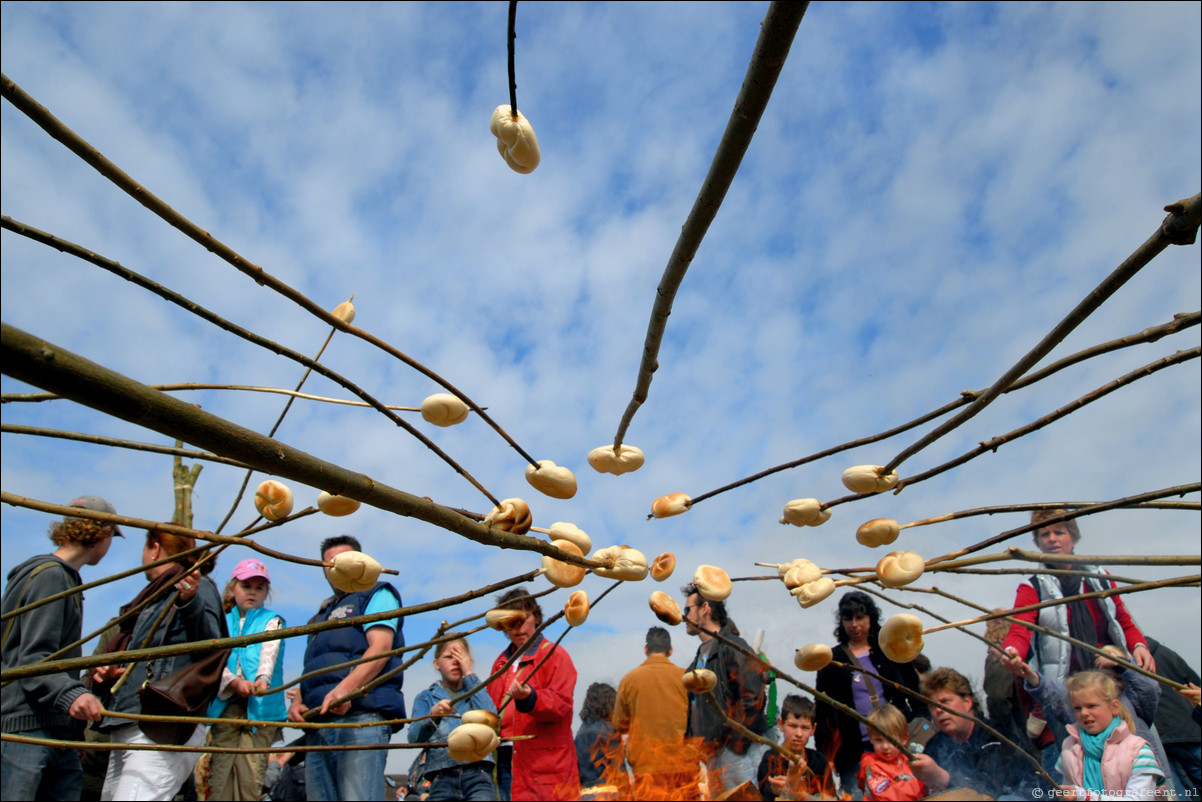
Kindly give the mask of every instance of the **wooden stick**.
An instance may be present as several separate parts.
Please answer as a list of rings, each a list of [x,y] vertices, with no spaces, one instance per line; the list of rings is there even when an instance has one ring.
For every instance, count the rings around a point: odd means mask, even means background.
[[[486,528],[433,502],[390,487],[371,478],[330,463],[149,388],[115,372],[0,322],[0,354],[8,376],[69,396],[96,409],[224,455],[237,458],[265,472],[315,486],[391,512],[418,518],[482,544],[533,551],[573,564],[596,568],[598,563],[565,552],[540,539]]]
[[[81,137],[58,119],[6,76],[0,73],[0,94],[50,135],[148,209],[172,226],[252,279],[261,286],[266,286],[304,309],[322,321],[365,341],[406,364],[431,379],[462,400],[532,465],[538,465],[482,408],[440,375],[382,340],[341,320],[300,292],[244,258],[231,248],[185,217],[129,176]]]
[[[691,499],[690,507],[704,500],[782,471],[791,469],[847,450],[887,439],[935,419],[953,410],[970,403],[985,392],[987,388],[975,391],[963,391],[958,399],[919,417],[878,434],[850,441],[770,468],[710,491],[695,496]],[[1144,329],[1140,332],[1096,345],[1066,357],[1022,378],[1003,392],[1009,393],[1031,385],[1065,368],[1089,358],[1136,344],[1154,342],[1165,336],[1199,324],[1202,319],[1202,311],[1186,314],[1178,314],[1168,323]],[[1076,504],[1064,504],[1055,506],[1084,506],[1087,502]]]
[[[953,459],[940,464],[922,473],[902,478],[893,489],[894,494],[900,493],[904,488],[926,480],[964,464],[984,454],[996,452],[1002,445],[1032,433],[1113,392],[1168,367],[1184,363],[1202,356],[1202,347],[1195,347],[1166,357],[1138,368],[1078,398],[1064,406],[1021,427],[987,441],[983,441],[976,447]],[[823,503],[823,508],[829,508],[878,494],[873,492],[848,495]]]
[[[147,386],[165,392],[212,390],[243,391],[286,395],[297,398],[331,404],[367,408],[372,406],[366,402],[322,396],[279,388],[247,385],[217,384],[188,382],[184,383],[152,384]],[[62,396],[52,393],[27,393],[23,394],[0,394],[0,403],[64,400]],[[420,407],[386,404],[384,408],[395,411],[420,412]]]
[[[292,360],[336,382],[365,401],[395,424],[408,432],[481,492],[495,505],[499,502],[476,479],[432,441],[411,424],[388,409],[384,404],[342,375],[295,351],[256,334],[221,317],[175,292],[115,262],[70,242],[25,225],[4,216],[2,222],[4,227],[102,268],[156,294],[207,321],[246,340]],[[232,515],[232,510],[217,529],[222,529]],[[243,483],[239,496],[244,493],[249,477]],[[191,442],[185,436],[177,439]],[[268,438],[274,434],[274,427]],[[273,474],[270,469],[264,473]]]
[[[974,417],[1048,354],[1093,312],[1151,260],[1171,244],[1184,244],[1187,235],[1191,243],[1202,220],[1202,198],[1197,195],[1165,207],[1169,214],[1153,234],[1096,287],[1037,344],[997,379],[993,385],[958,414],[939,426],[899,453],[884,466],[884,474],[893,471],[908,459]]]
[[[100,741],[73,741],[32,737],[3,733],[0,739],[7,742],[21,743],[58,748],[107,751],[117,750],[229,754],[271,754],[283,752],[331,752],[377,750],[443,748],[447,746],[446,742],[416,743],[400,743],[337,745],[299,745],[284,747],[279,745],[260,748],[199,746],[180,746],[169,744],[154,744],[120,743]],[[501,742],[513,742],[534,739],[534,735],[502,736]]]
[[[899,525],[899,529],[903,529],[939,523],[981,515],[990,515],[1002,513],[1060,509],[1074,509],[1098,504],[1103,502],[1089,501],[1078,501],[1074,502],[1047,502],[991,506],[959,511]],[[1166,501],[1148,501],[1130,505],[1130,508],[1147,509],[1166,509],[1195,511],[1202,510],[1202,502]]]
[[[761,29],[741,88],[707,175],[685,222],[657,287],[634,391],[618,426],[613,445],[616,452],[620,447],[635,413],[646,399],[654,373],[658,367],[658,355],[674,299],[683,279],[723,201],[755,132],[789,52],[793,39],[808,6],[808,2],[781,2],[773,0],[761,24]]]
[[[232,648],[316,633],[348,626],[363,626],[392,618],[409,616],[456,605],[523,582],[530,581],[536,572],[526,574],[482,587],[456,596],[367,615],[314,623],[230,638],[206,640],[137,650],[129,650],[7,668],[0,671],[0,681],[29,678],[62,671],[74,671],[114,663],[212,651],[217,649]]]
[[[1002,613],[992,613],[923,630],[924,635],[950,628],[988,621],[997,618],[1006,618],[1015,613],[1028,612],[1080,600],[1107,598],[1114,595],[1138,592],[1166,587],[1194,585],[1202,582],[1202,574],[1143,583],[1087,593],[1061,599],[1051,600],[1015,608]]]

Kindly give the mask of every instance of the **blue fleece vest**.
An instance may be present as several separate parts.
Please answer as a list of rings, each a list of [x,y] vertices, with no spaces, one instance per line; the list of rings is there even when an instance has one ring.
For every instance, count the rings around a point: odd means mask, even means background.
[[[282,616],[264,608],[248,609],[244,622],[236,606],[227,613],[226,619],[228,629],[232,636],[257,634],[266,631],[267,624],[274,618],[279,617],[284,625]],[[287,716],[286,700],[282,691],[266,696],[251,696],[246,698],[247,716],[250,720],[271,721],[284,721]],[[253,683],[256,679],[262,643],[232,649],[226,668],[237,676],[240,662],[243,678]],[[283,684],[284,642],[280,640],[277,658],[270,681],[271,687],[276,688]],[[234,697],[227,699],[215,698],[208,710],[208,717],[219,717]]]
[[[308,673],[362,657],[369,645],[363,625],[328,630],[310,635],[304,659],[304,672]],[[402,689],[403,671],[369,693],[352,701],[352,710],[379,712],[385,719],[404,718],[406,711]],[[401,603],[400,595],[391,584],[380,582],[372,590],[345,594],[334,597],[322,607],[309,623],[362,616],[374,592],[386,589],[396,596],[398,607]],[[320,709],[323,699],[336,685],[351,672],[349,667],[316,676],[301,683],[302,702],[311,709]],[[402,665],[404,656],[395,655],[386,661],[381,673],[388,672]],[[392,649],[404,647],[403,618],[395,631]]]

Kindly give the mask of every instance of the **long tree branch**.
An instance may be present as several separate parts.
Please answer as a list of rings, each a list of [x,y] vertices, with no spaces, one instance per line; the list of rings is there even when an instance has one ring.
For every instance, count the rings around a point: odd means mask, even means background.
[[[244,468],[248,466],[239,461],[204,452],[160,445],[68,431],[9,424],[0,424],[0,432],[29,435],[70,440],[87,443],[169,455],[175,455],[188,458],[209,461]]]
[[[267,437],[188,404],[6,324],[0,323],[0,362],[6,375],[60,394],[111,415],[241,461],[262,471],[333,492],[389,512],[422,520],[484,545],[538,552],[572,564],[592,568],[604,565],[560,550],[547,541],[483,526],[444,506],[391,487]]]
[[[986,392],[987,388],[974,391],[963,391],[959,399],[912,420],[878,434],[853,440],[770,468],[691,498],[690,507],[704,500],[782,471],[798,467],[847,450],[887,439],[921,425],[969,403]],[[1005,393],[1013,392],[1031,385],[1063,369],[1092,357],[1137,344],[1155,342],[1166,336],[1199,324],[1202,320],[1202,312],[1178,313],[1169,323],[1146,328],[1139,332],[1093,346],[1066,357],[1022,378],[1006,389]]]
[[[326,323],[365,341],[413,368],[461,399],[533,466],[538,462],[523,450],[480,406],[440,375],[377,337],[338,318],[299,291],[245,259],[231,248],[179,213],[124,172],[85,140],[58,119],[6,76],[0,73],[0,94],[54,138],[160,218],[261,285],[269,288],[293,302]]]
[[[496,506],[500,502],[467,471],[415,427],[391,411],[381,402],[345,377],[300,353],[258,335],[227,320],[181,295],[109,259],[68,241],[3,216],[0,221],[3,227],[91,263],[141,287],[201,318],[243,339],[294,361],[332,380],[362,399],[394,423],[408,432],[481,492]],[[271,438],[283,417],[283,413],[267,437]],[[239,492],[239,499],[249,480],[248,473]],[[232,509],[218,529],[222,529],[233,513]]]
[[[647,397],[654,372],[658,369],[658,355],[676,294],[689,267],[735,176],[769,100],[809,2],[784,2],[773,0],[761,24],[761,29],[742,86],[710,167],[659,282],[649,322],[634,392],[618,426],[614,441],[615,451],[620,447],[634,415]]]
[[[1083,321],[1142,268],[1171,244],[1185,245],[1194,243],[1202,216],[1202,196],[1196,195],[1165,207],[1169,213],[1155,232],[1094,289],[1034,347],[1001,376],[986,392],[980,395],[964,410],[901,451],[884,466],[883,474],[893,471],[906,460],[974,417],[1042,359]]]

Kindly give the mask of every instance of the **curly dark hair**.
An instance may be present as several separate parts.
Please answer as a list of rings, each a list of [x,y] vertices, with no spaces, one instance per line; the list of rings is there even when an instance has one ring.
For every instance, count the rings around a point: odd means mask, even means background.
[[[500,609],[521,610],[534,617],[536,625],[541,625],[543,621],[543,613],[539,604],[532,596],[531,592],[525,588],[515,588],[497,598],[496,607]]]
[[[57,546],[62,546],[72,542],[85,547],[94,545],[106,537],[114,534],[115,529],[113,525],[90,519],[70,517],[52,523],[47,530],[47,536]]]
[[[592,683],[588,689],[579,716],[582,721],[607,721],[611,719],[616,699],[616,690],[610,685],[603,683]]]
[[[836,614],[836,626],[834,634],[838,643],[845,646],[850,640],[843,626],[843,621],[852,619],[861,614],[867,615],[870,619],[869,642],[875,644],[880,630],[880,611],[873,599],[867,594],[861,591],[850,591],[840,598]]]

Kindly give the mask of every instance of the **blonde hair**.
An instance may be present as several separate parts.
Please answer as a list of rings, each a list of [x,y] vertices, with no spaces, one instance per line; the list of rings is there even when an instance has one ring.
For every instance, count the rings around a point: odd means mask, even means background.
[[[1066,682],[1066,686],[1071,703],[1073,697],[1090,692],[1095,693],[1107,703],[1119,700],[1119,710],[1118,715],[1133,734],[1136,728],[1133,718],[1125,703],[1120,699],[1120,688],[1114,678],[1101,671],[1082,671],[1069,677]]]
[[[893,737],[905,744],[909,738],[909,732],[908,723],[905,717],[898,708],[890,704],[886,704],[873,710],[868,714],[867,719],[872,728],[880,732]]]

